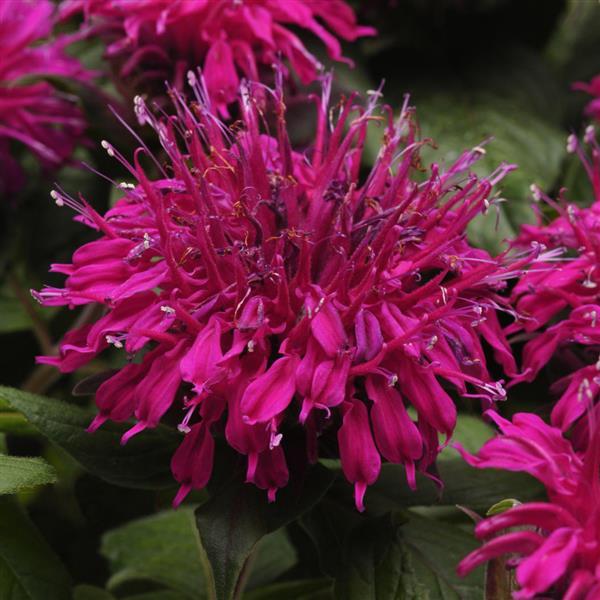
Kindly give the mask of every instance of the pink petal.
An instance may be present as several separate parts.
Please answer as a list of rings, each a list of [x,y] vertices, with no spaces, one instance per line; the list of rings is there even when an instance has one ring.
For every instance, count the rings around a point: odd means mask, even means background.
[[[456,570],[460,576],[464,576],[480,565],[488,561],[503,555],[511,553],[518,553],[524,555],[528,555],[534,551],[543,544],[544,538],[536,533],[525,531],[519,531],[506,534],[493,539],[468,555],[461,561]]]
[[[343,347],[347,340],[346,334],[340,317],[338,312],[330,301],[326,301],[320,308],[311,321],[311,331],[327,355],[331,357],[335,357]]]
[[[517,580],[524,593],[534,595],[545,591],[565,574],[579,546],[579,535],[571,529],[561,528],[552,532],[548,538],[527,558],[521,561],[516,572]]]
[[[171,461],[171,468],[174,478],[182,485],[173,503],[174,507],[180,504],[191,489],[203,489],[208,482],[212,474],[214,451],[214,440],[207,425],[203,422],[193,425],[189,433],[187,433],[183,441],[176,451]]]
[[[221,347],[221,330],[218,320],[212,319],[197,335],[190,349],[181,360],[180,365],[181,375],[184,380],[193,383],[196,391],[198,392],[202,391],[204,385],[221,370],[217,363],[223,358]]]
[[[367,410],[364,404],[356,399],[344,404],[344,410],[343,422],[338,432],[338,441],[343,472],[347,479],[355,485],[355,497],[357,509],[362,512],[364,508],[363,498],[367,486],[375,482],[380,472],[381,460],[372,437]]]
[[[569,512],[560,506],[548,503],[533,502],[517,506],[503,513],[481,521],[476,528],[476,536],[483,539],[503,530],[518,526],[529,525],[542,529],[551,531],[560,527],[578,527],[578,523]]]
[[[277,359],[266,372],[258,377],[248,386],[241,400],[241,409],[245,422],[250,425],[262,422],[267,422],[286,409],[295,393],[295,372],[299,361],[296,356],[287,356]]]
[[[410,462],[419,459],[423,452],[423,442],[417,427],[408,415],[401,396],[397,390],[389,386],[383,377],[367,377],[366,382],[367,396],[374,402],[371,411],[371,418],[375,440],[382,455],[391,462],[398,463]]]
[[[284,452],[282,446],[277,446],[272,449],[267,449],[259,454],[257,464],[251,480],[257,487],[267,490],[269,502],[275,501],[275,496],[278,489],[286,486],[289,479],[289,474]]]
[[[361,309],[357,314],[355,321],[355,332],[357,351],[354,359],[356,363],[365,362],[375,357],[381,350],[384,341],[379,322],[373,313],[367,310]]]

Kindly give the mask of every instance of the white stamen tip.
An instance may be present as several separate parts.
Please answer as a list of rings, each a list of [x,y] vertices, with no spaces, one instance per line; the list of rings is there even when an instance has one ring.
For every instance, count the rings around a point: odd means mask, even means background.
[[[107,152],[107,153],[110,157],[114,157],[114,151],[110,143],[105,140],[102,140],[101,143],[102,148],[104,148]]]
[[[279,446],[283,437],[283,434],[279,433],[275,435],[272,435],[270,441],[269,446],[271,450],[274,448]]]
[[[54,200],[56,205],[60,207],[64,207],[64,202],[63,200],[58,193],[54,190],[53,189],[50,193],[51,198]]]
[[[593,142],[595,138],[595,127],[592,125],[588,125],[585,130],[584,137],[584,141],[589,144]]]
[[[123,348],[123,344],[122,343],[119,339],[114,336],[110,335],[106,335],[105,339],[106,339],[107,343],[111,344],[115,347],[119,349]]]
[[[530,190],[533,196],[534,200],[539,202],[542,198],[542,194],[540,188],[535,184],[531,184],[530,186]]]

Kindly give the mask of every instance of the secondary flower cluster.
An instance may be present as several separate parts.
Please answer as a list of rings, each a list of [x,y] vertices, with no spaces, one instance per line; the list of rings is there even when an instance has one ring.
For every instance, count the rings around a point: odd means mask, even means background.
[[[596,75],[589,83],[581,82],[577,82],[573,84],[573,89],[582,91],[587,93],[594,98],[589,102],[585,108],[585,113],[586,115],[595,119],[600,119],[600,75]]]
[[[590,156],[586,156],[585,147],[573,136],[569,137],[568,150],[577,152],[589,176],[597,200],[587,209],[561,201],[557,203],[534,188],[534,194],[560,215],[550,223],[524,227],[515,244],[527,247],[532,243],[538,243],[555,250],[565,249],[565,255],[555,268],[540,269],[529,273],[520,280],[513,293],[516,308],[523,319],[508,330],[514,331],[520,328],[534,337],[525,344],[523,355],[523,373],[513,381],[532,381],[557,352],[569,350],[570,354],[562,363],[569,365],[567,375],[554,386],[563,392],[552,412],[552,423],[565,432],[594,405],[600,390],[600,304],[599,300],[600,270],[600,148],[596,141],[593,128],[589,126],[583,141],[590,149]]]
[[[60,191],[52,192],[57,203],[75,208],[81,221],[100,232],[101,237],[75,251],[72,264],[54,264],[51,271],[67,274],[65,289],[46,287],[35,296],[45,305],[103,304],[108,312],[95,323],[68,333],[57,357],[40,359],[71,372],[111,346],[125,349],[129,362],[97,390],[96,401],[100,412],[89,429],[94,430],[106,420],[137,419],[123,440],[156,425],[172,406],[186,411],[179,429],[186,434],[172,461],[173,473],[181,485],[177,503],[193,488],[202,488],[211,476],[215,437],[221,433],[235,450],[248,457],[247,480],[269,491],[270,500],[287,481],[285,431],[299,423],[305,428],[309,460],[317,460],[319,435],[336,431],[344,475],[355,485],[356,505],[362,510],[365,488],[377,479],[382,458],[405,466],[409,483],[414,486],[415,468],[427,472],[439,450],[438,434],[452,435],[457,412],[449,390],[481,399],[487,407],[505,396],[501,383],[490,378],[483,341],[510,376],[517,369],[496,315],[506,304],[499,292],[530,262],[530,255],[495,258],[467,243],[466,226],[492,202],[492,187],[512,166],[504,165],[488,178],[479,178],[469,170],[483,150],[468,151],[446,170],[434,164],[424,178],[412,109],[406,103],[394,124],[390,111],[377,112],[375,93],[365,108],[355,106],[355,95],[337,104],[337,119],[330,121],[330,80],[326,80],[319,106],[313,147],[302,153],[293,150],[287,133],[281,82],[275,91],[242,87],[239,121],[227,128],[217,117],[201,80],[188,74],[197,101],[187,104],[178,92],[172,92],[177,114],[157,119],[138,96],[135,104],[138,119],[154,127],[168,161],[166,166],[142,146],[129,164],[109,142],[102,142],[109,154],[119,160],[135,182],[119,184],[124,196],[103,216]],[[385,125],[384,141],[371,172],[360,178],[362,148],[369,127]],[[417,423],[406,412],[409,404],[415,408]]]
[[[535,415],[522,413],[515,416],[512,424],[490,410],[487,415],[498,424],[502,433],[484,445],[476,457],[459,448],[466,461],[477,467],[529,472],[546,486],[548,502],[526,503],[477,524],[476,534],[487,542],[463,560],[458,573],[465,574],[483,562],[505,554],[518,554],[507,563],[516,567],[516,577],[520,588],[513,597],[526,599],[545,594],[571,600],[593,600],[600,596],[600,512],[597,508],[600,491],[600,430],[597,425],[600,407],[596,402],[600,388],[600,338],[599,329],[600,305],[598,296],[600,257],[600,150],[592,127],[587,127],[582,145],[573,135],[569,137],[567,150],[578,154],[591,182],[596,201],[588,208],[580,208],[563,200],[555,202],[534,186],[533,193],[538,202],[543,201],[539,225],[524,225],[515,246],[542,245],[556,261],[555,252],[564,252],[558,263],[539,264],[521,278],[513,290],[512,299],[519,318],[507,328],[507,333],[520,332],[529,338],[523,349],[523,370],[511,383],[534,380],[544,366],[561,354],[563,375],[553,386],[562,393],[551,414],[552,425],[548,425]],[[549,223],[544,223],[544,210],[554,210],[559,215]]]
[[[66,49],[78,36],[60,35],[52,39],[47,39],[54,23],[54,5],[48,0],[15,0],[0,3],[0,52],[2,56],[0,63],[0,192],[9,193],[15,192],[23,184],[23,174],[11,146],[12,141],[23,144],[36,155],[44,167],[53,168],[61,164],[70,156],[76,142],[85,128],[85,121],[72,97],[62,92],[49,78],[66,78],[81,82],[90,82],[91,74],[83,69],[78,60],[67,55]]]
[[[515,599],[528,599],[547,594],[567,600],[594,600],[600,596],[600,504],[600,431],[596,426],[590,427],[587,447],[584,452],[577,452],[559,429],[548,425],[535,415],[524,413],[515,415],[512,423],[491,411],[487,414],[497,423],[503,434],[486,443],[476,457],[462,450],[462,455],[468,463],[478,468],[490,468],[526,472],[542,482],[548,495],[548,502],[534,502],[518,505],[501,514],[483,520],[476,527],[476,535],[485,541],[484,545],[467,556],[459,565],[459,573],[466,574],[480,564],[504,554],[518,555],[509,560],[516,567],[516,579],[521,589],[513,594]]]
[[[188,70],[201,66],[212,102],[223,116],[228,116],[228,106],[237,99],[241,75],[253,81],[262,81],[264,66],[271,73],[273,64],[283,55],[304,85],[314,81],[322,68],[316,57],[311,54],[290,27],[296,27],[311,33],[323,42],[331,60],[351,62],[343,57],[338,37],[351,42],[362,36],[375,34],[375,29],[357,25],[355,15],[345,0],[255,0],[251,1],[223,0],[66,0],[61,8],[64,17],[81,11],[108,42],[106,55],[115,64],[122,82],[134,77],[137,81],[135,88],[139,89],[153,81],[158,83],[158,90],[162,92],[165,79],[181,90]]]

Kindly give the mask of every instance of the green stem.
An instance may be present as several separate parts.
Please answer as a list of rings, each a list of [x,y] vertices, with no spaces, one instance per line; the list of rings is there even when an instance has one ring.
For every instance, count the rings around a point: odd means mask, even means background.
[[[31,393],[42,394],[46,393],[51,386],[63,375],[56,367],[48,365],[38,365],[30,374],[22,386],[22,389]],[[74,321],[72,325],[72,329],[76,329],[93,322],[100,317],[104,310],[103,306],[95,304],[88,304],[82,311]],[[49,351],[44,353],[50,355],[55,355],[58,350],[58,345],[50,347]]]
[[[53,345],[52,340],[45,323],[38,313],[28,292],[24,290],[18,278],[13,271],[7,274],[7,280],[16,298],[27,314],[32,324],[32,329],[35,336],[41,349],[44,354],[51,354],[53,351]]]
[[[240,573],[232,600],[241,600],[245,588],[256,556],[256,551],[253,551],[248,557],[245,562]]]
[[[0,432],[13,434],[28,435],[35,434],[36,430],[30,425],[25,417],[20,413],[12,411],[10,412],[0,412]]]

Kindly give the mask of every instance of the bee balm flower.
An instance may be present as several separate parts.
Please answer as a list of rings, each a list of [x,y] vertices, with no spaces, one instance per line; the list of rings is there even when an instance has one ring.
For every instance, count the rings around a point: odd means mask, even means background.
[[[562,388],[562,394],[552,413],[552,423],[563,430],[569,429],[596,402],[600,388],[600,363],[598,356],[600,340],[600,148],[596,141],[593,128],[588,126],[584,142],[591,147],[591,159],[586,155],[584,146],[572,135],[568,140],[568,150],[578,153],[590,178],[596,199],[589,208],[581,208],[574,204],[553,201],[535,187],[535,194],[559,214],[552,222],[523,226],[517,245],[537,244],[553,251],[565,251],[563,258],[556,264],[536,265],[536,269],[522,277],[513,292],[515,305],[522,319],[510,327],[510,331],[522,330],[532,336],[523,349],[523,372],[513,381],[532,381],[558,351],[571,349],[566,376],[554,385]]]
[[[2,57],[0,64],[0,190],[13,193],[21,186],[23,175],[11,147],[14,142],[23,145],[36,156],[45,168],[56,168],[69,157],[85,125],[83,118],[73,100],[59,90],[48,78],[61,77],[89,82],[90,74],[84,70],[78,60],[68,56],[65,49],[75,39],[71,36],[60,35],[53,39],[47,39],[53,26],[53,4],[48,0],[15,0],[0,3],[0,50]]]
[[[596,119],[600,119],[600,75],[596,75],[589,83],[581,82],[577,82],[572,85],[573,89],[585,92],[594,98],[589,102],[585,108],[585,114],[590,117]]]
[[[476,535],[486,541],[483,546],[466,557],[458,567],[459,574],[465,574],[484,562],[505,554],[518,555],[509,561],[516,566],[516,579],[521,589],[514,594],[515,599],[528,599],[542,596],[570,600],[594,600],[600,596],[600,580],[598,569],[600,562],[600,511],[598,504],[600,489],[600,435],[597,429],[593,430],[585,453],[576,452],[560,430],[548,425],[535,415],[523,413],[515,415],[512,423],[490,411],[489,415],[498,425],[502,434],[486,443],[476,457],[460,450],[467,463],[478,468],[490,468],[527,472],[544,484],[548,497],[548,502],[534,502],[518,505],[500,514],[481,521],[476,527]]]
[[[337,440],[344,472],[356,489],[356,505],[362,509],[364,491],[378,476],[381,458],[404,465],[412,486],[417,468],[427,472],[439,450],[438,434],[452,436],[457,412],[450,393],[481,398],[488,405],[505,395],[501,384],[489,376],[483,344],[487,344],[509,374],[516,368],[497,319],[507,278],[517,275],[530,258],[493,258],[468,243],[465,231],[469,222],[490,204],[493,186],[511,166],[502,166],[489,178],[480,179],[469,170],[481,152],[468,151],[446,170],[434,164],[426,176],[415,177],[420,147],[412,110],[406,104],[395,124],[389,111],[379,114],[374,99],[361,109],[354,96],[339,103],[337,118],[330,122],[330,80],[325,81],[312,148],[293,150],[287,134],[281,83],[269,96],[268,107],[256,101],[252,86],[241,88],[241,120],[228,128],[216,117],[201,81],[189,74],[197,102],[189,105],[174,91],[176,115],[155,118],[140,98],[136,99],[137,117],[155,129],[167,158],[166,167],[141,147],[130,164],[109,142],[102,142],[108,153],[122,163],[136,183],[120,184],[124,196],[102,217],[87,203],[54,191],[56,202],[76,209],[77,218],[98,231],[100,238],[77,249],[70,264],[53,264],[52,271],[67,275],[65,289],[47,287],[35,294],[42,304],[76,306],[98,302],[107,308],[101,320],[67,334],[58,356],[40,359],[70,372],[112,345],[125,352],[129,363],[99,387],[96,397],[99,413],[89,429],[93,430],[107,420],[136,420],[124,439],[157,425],[169,409],[186,411],[178,428],[186,435],[173,460],[173,473],[182,486],[177,502],[192,488],[200,488],[210,479],[215,436],[221,436],[247,460],[247,479],[268,490],[270,499],[287,481],[287,432],[296,426],[305,428],[309,458],[316,461],[320,439]],[[388,123],[379,156],[366,178],[360,175],[361,157],[367,129]],[[268,121],[274,125],[272,135],[260,129]],[[418,414],[416,423],[406,410],[411,404]]]
[[[166,79],[180,89],[188,69],[202,67],[209,94],[222,115],[228,116],[227,106],[236,100],[240,82],[240,75],[258,82],[265,66],[270,70],[281,54],[304,84],[314,81],[322,68],[318,60],[310,53],[290,26],[309,32],[324,44],[331,60],[351,62],[344,58],[338,38],[350,41],[376,32],[371,28],[357,25],[354,13],[345,0],[196,0],[69,0],[63,3],[64,15],[82,10],[108,41],[106,54],[117,66],[122,81],[132,77],[157,81],[161,87]]]

